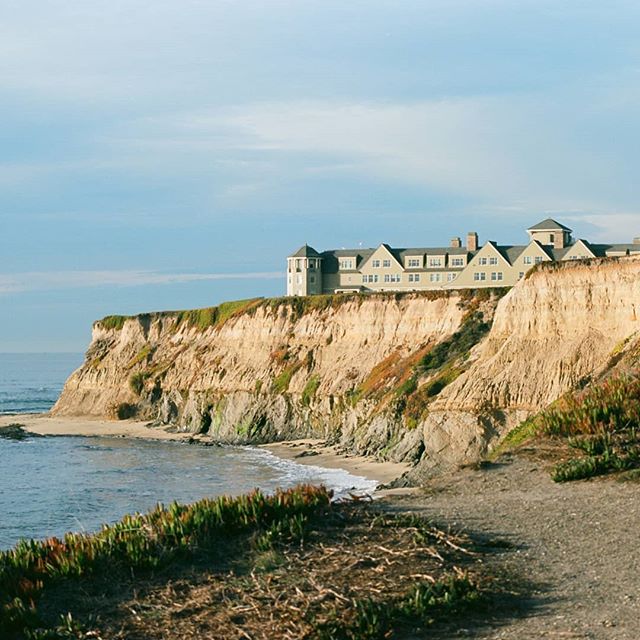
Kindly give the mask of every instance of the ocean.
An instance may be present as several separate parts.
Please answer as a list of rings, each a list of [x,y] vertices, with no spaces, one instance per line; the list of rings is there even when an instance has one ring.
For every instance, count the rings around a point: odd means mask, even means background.
[[[22,440],[0,439],[0,549],[7,549],[23,538],[40,538],[63,535],[66,531],[95,531],[104,523],[112,523],[128,513],[148,510],[158,503],[187,502],[223,494],[235,495],[259,488],[267,492],[301,483],[324,484],[338,493],[373,491],[377,482],[344,471],[305,465],[277,458],[269,452],[253,447],[205,447],[172,441],[164,442],[98,437],[35,437]],[[67,377],[82,361],[81,354],[0,354],[0,413],[15,414],[15,422],[20,423],[20,413],[44,412],[52,407]]]
[[[52,407],[60,393],[66,379],[83,361],[83,355],[79,353],[48,353],[42,354],[22,353],[12,354],[0,353],[0,414],[31,413],[39,413],[47,411]]]

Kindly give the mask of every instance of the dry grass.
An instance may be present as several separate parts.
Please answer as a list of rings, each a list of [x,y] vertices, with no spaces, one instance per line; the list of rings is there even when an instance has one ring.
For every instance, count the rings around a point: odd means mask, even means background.
[[[434,620],[451,617],[478,599],[478,589],[461,568],[475,555],[468,540],[445,533],[414,517],[388,515],[367,504],[339,504],[307,527],[302,538],[294,540],[272,540],[270,545],[236,537],[189,563],[174,563],[170,568],[154,575],[122,574],[89,578],[72,590],[68,585],[50,594],[40,608],[58,612],[62,603],[71,607],[72,619],[82,623],[83,633],[94,631],[93,638],[133,640],[212,638],[265,640],[350,638],[357,639],[389,637],[395,631],[425,628]]]

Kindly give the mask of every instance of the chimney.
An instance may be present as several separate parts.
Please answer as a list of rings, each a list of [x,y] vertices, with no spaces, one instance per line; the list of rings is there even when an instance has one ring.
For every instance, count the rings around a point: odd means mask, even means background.
[[[469,232],[467,235],[467,251],[477,251],[478,247],[478,234],[475,232]]]
[[[450,240],[450,247],[453,248],[461,248],[461,240],[459,237],[455,237]]]
[[[556,249],[561,249],[565,247],[565,233],[562,231],[558,233],[556,232],[554,235],[553,247]]]

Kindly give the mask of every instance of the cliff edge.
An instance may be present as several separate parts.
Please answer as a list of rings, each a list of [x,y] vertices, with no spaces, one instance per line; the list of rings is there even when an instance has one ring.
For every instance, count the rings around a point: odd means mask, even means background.
[[[69,378],[53,414],[135,417],[173,424],[187,431],[206,433],[218,441],[241,443],[321,436],[354,452],[416,463],[425,471],[480,457],[520,420],[607,369],[614,353],[625,349],[638,329],[637,309],[640,302],[640,259],[626,258],[555,264],[537,268],[509,291],[492,290],[327,296],[241,301],[203,310],[108,317],[94,324],[93,337],[84,365]]]

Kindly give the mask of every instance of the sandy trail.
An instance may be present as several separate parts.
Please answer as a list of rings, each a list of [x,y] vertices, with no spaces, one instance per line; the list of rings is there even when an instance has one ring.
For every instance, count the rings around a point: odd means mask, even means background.
[[[550,478],[544,463],[516,458],[478,471],[468,469],[434,480],[422,496],[395,498],[388,506],[392,509],[411,509],[425,515],[441,526],[464,530],[485,538],[506,540],[514,546],[494,553],[488,560],[490,570],[511,575],[521,582],[518,597],[497,600],[491,612],[471,621],[465,630],[443,629],[437,637],[524,640],[539,638],[613,640],[639,640],[640,630],[640,484],[607,478],[556,485]]]

